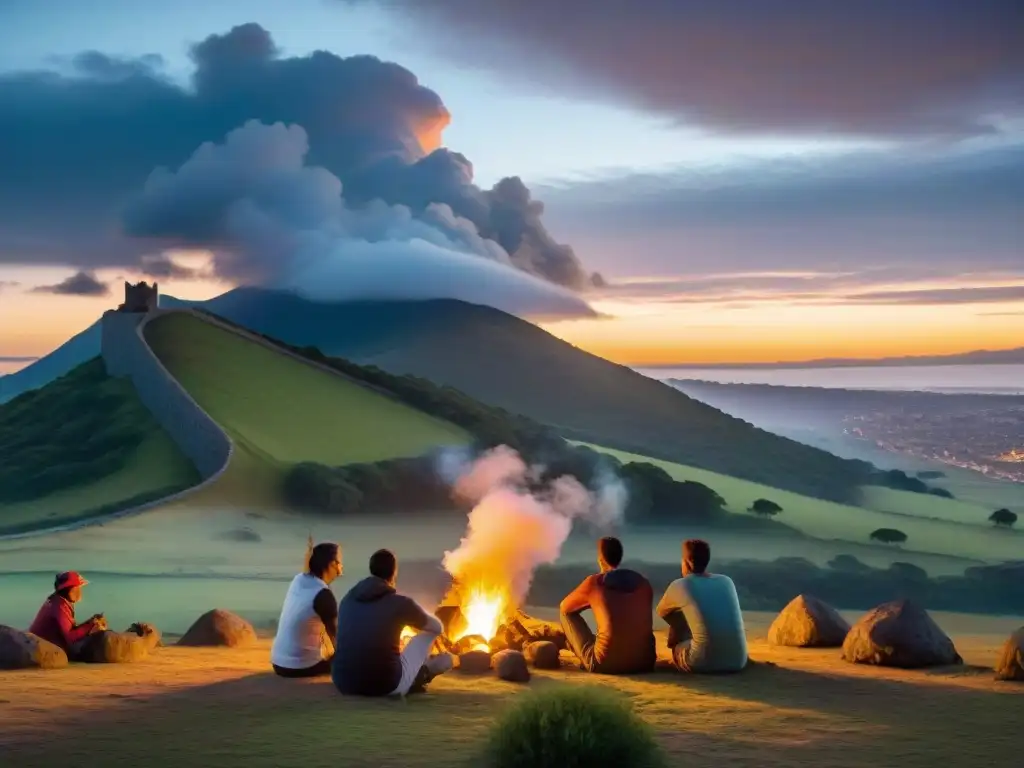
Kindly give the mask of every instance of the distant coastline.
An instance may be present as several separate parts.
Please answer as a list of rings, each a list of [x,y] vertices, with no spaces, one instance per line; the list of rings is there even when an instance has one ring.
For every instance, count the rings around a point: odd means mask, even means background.
[[[863,366],[799,368],[701,368],[691,367],[634,369],[643,375],[663,381],[714,383],[727,386],[746,385],[782,387],[817,388],[831,390],[865,391],[870,390],[893,393],[927,393],[950,396],[999,396],[1017,398],[1024,396],[1024,364],[982,365],[910,366]]]
[[[1024,346],[1005,350],[980,350],[953,355],[888,357],[871,359],[841,358],[823,358],[792,362],[743,363],[678,363],[628,366],[638,370],[684,369],[689,370],[789,370],[833,368],[923,367],[1003,365],[1024,365]]]

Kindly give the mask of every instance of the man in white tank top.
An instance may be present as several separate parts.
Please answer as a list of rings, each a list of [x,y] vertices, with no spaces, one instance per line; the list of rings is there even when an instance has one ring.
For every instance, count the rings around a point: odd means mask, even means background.
[[[308,572],[299,574],[292,580],[285,598],[271,652],[271,660],[275,672],[282,677],[309,677],[329,674],[334,653],[337,625],[338,604],[329,586],[342,572],[340,548],[336,543],[321,543],[312,549],[308,562]]]

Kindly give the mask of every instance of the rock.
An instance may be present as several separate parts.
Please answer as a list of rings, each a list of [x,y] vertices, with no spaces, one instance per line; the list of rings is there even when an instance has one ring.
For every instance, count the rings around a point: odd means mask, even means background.
[[[131,625],[127,631],[135,634],[145,639],[151,650],[162,645],[162,635],[158,629],[153,625],[145,622],[136,622]]]
[[[464,673],[475,674],[481,674],[487,672],[491,667],[491,655],[485,651],[474,650],[459,654],[459,670]]]
[[[810,595],[799,595],[790,602],[776,618],[769,629],[768,640],[771,645],[797,647],[841,647],[851,627],[846,620],[833,608],[824,602]]]
[[[919,668],[963,663],[950,638],[938,626],[924,609],[909,600],[887,602],[871,610],[855,624],[847,635],[842,647],[842,656],[847,662],[906,668]]]
[[[124,632],[104,631],[90,636],[83,645],[75,660],[87,663],[130,663],[142,660],[148,657],[151,649],[156,646],[148,638],[131,631]]]
[[[204,614],[195,622],[178,642],[178,646],[201,646],[244,647],[256,642],[256,633],[251,624],[235,614],[222,609],[215,609]]]
[[[513,650],[503,650],[494,655],[493,661],[497,676],[503,680],[519,683],[529,682],[530,674],[525,656],[521,652]]]
[[[31,633],[21,631],[4,625],[0,625],[0,669],[10,670],[35,668],[42,669],[53,669],[66,667],[70,661],[62,648]]]
[[[523,651],[525,657],[536,669],[558,669],[560,666],[559,651],[558,647],[554,642],[548,641],[536,641],[525,644]]]
[[[1011,681],[1024,681],[1024,626],[1011,635],[1003,646],[1000,656],[995,668],[997,679]]]

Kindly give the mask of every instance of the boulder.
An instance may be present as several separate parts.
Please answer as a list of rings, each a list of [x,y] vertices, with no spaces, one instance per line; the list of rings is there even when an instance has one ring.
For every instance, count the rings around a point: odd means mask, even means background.
[[[21,631],[5,625],[0,625],[0,669],[9,670],[34,668],[43,669],[53,669],[67,667],[69,660],[63,649],[31,633]]]
[[[509,649],[496,653],[493,658],[493,662],[496,673],[500,679],[517,683],[524,683],[529,681],[531,676],[528,668],[526,659],[522,652]]]
[[[87,663],[130,663],[142,660],[148,657],[150,652],[160,644],[161,634],[154,626],[143,623],[136,623],[124,632],[103,631],[89,637],[78,654],[77,660]]]
[[[1002,649],[1000,656],[995,668],[997,679],[1011,681],[1024,681],[1024,627],[1022,627],[1009,637]]]
[[[526,660],[532,664],[536,669],[558,669],[560,666],[559,651],[558,647],[554,642],[548,641],[535,641],[526,644],[523,650]]]
[[[963,663],[950,638],[938,626],[924,609],[907,599],[883,604],[871,610],[855,624],[847,635],[842,647],[842,658],[848,662],[905,668],[919,668]]]
[[[849,624],[837,611],[826,603],[810,595],[802,594],[793,599],[774,620],[768,632],[768,640],[771,645],[797,647],[841,647],[850,629]]]
[[[222,609],[215,609],[204,614],[195,622],[178,642],[178,646],[192,646],[244,647],[254,643],[257,638],[253,626],[247,621],[233,613]]]
[[[136,622],[130,626],[127,632],[135,634],[145,639],[150,647],[150,650],[163,645],[161,632],[153,625],[145,622]]]
[[[490,653],[486,651],[473,650],[459,654],[459,670],[464,673],[473,674],[481,674],[490,670],[492,661]]]

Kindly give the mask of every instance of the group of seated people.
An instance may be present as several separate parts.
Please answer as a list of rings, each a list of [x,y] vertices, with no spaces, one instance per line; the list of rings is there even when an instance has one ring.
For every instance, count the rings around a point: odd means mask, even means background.
[[[293,578],[285,598],[271,652],[272,669],[282,677],[309,677],[330,674],[337,689],[344,694],[371,696],[403,695],[423,690],[432,679],[454,667],[451,653],[430,653],[443,628],[439,620],[396,589],[399,562],[393,553],[383,548],[370,556],[369,575],[354,585],[338,603],[329,585],[344,572],[339,544],[320,543],[311,549],[306,570]],[[653,590],[646,576],[621,566],[624,548],[618,538],[604,537],[598,543],[599,572],[588,577],[560,603],[560,621],[569,647],[585,671],[606,674],[635,674],[654,670],[657,656],[652,614]],[[668,644],[674,666],[681,671],[697,673],[740,672],[748,660],[743,621],[735,586],[728,576],[709,573],[710,547],[704,540],[690,539],[682,545],[682,577],[670,583],[655,611],[669,625]],[[108,628],[102,613],[79,624],[75,622],[75,607],[87,582],[77,571],[57,574],[53,592],[41,607],[29,631],[65,650],[74,660],[89,637]],[[402,647],[402,633],[407,627],[417,633]],[[592,611],[596,632],[592,630],[582,613]]]
[[[307,572],[295,576],[285,599],[271,653],[274,672],[285,677],[306,677],[329,674],[342,694],[373,696],[403,695],[423,690],[434,677],[452,669],[454,658],[448,653],[430,653],[443,629],[440,621],[395,588],[399,564],[393,552],[381,549],[370,556],[369,575],[353,586],[337,605],[328,585],[342,573],[339,545],[325,542],[313,548]],[[560,619],[568,647],[577,656],[582,670],[605,674],[634,674],[653,671],[657,657],[652,611],[654,595],[650,582],[641,573],[622,567],[623,547],[618,538],[604,537],[598,543],[599,573],[588,577],[560,604]],[[675,668],[692,673],[725,673],[742,671],[748,659],[743,621],[735,586],[729,577],[708,572],[711,548],[705,541],[694,539],[683,543],[682,576],[670,584],[655,611],[669,625],[668,644]],[[408,627],[417,632],[402,648],[402,632]],[[590,609],[597,631],[591,629],[582,613]]]

